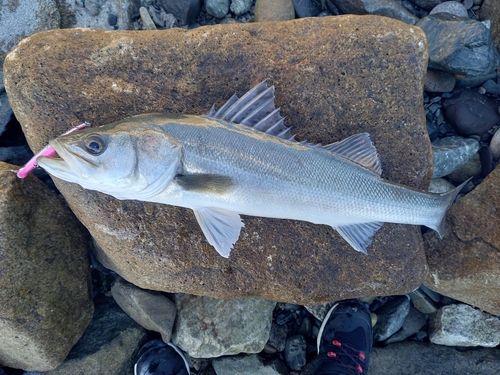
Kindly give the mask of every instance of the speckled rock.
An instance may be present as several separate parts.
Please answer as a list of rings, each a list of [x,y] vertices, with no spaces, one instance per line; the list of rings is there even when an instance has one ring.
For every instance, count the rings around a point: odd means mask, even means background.
[[[470,304],[492,314],[500,315],[500,271],[498,267],[500,260],[500,233],[498,229],[500,225],[500,167],[497,167],[483,182],[472,191],[457,201],[448,212],[445,236],[441,241],[434,233],[427,232],[424,236],[426,250],[429,267],[429,272],[425,285],[431,289],[445,295]]]
[[[432,343],[442,345],[467,347],[472,346],[495,347],[500,344],[500,320],[495,316],[483,312],[470,306],[462,304],[444,306],[435,314],[430,317],[429,328],[429,338]]]
[[[91,299],[89,262],[85,245],[88,235],[61,199],[51,192],[45,184],[33,176],[20,180],[9,170],[18,168],[12,165],[0,162],[0,343],[0,365],[27,370],[46,371],[54,369],[61,364],[72,347],[78,340],[91,320],[93,312],[93,304]]]
[[[416,24],[426,32],[429,42],[429,68],[441,70],[453,73],[474,76],[486,75],[494,71],[499,63],[499,56],[492,41],[490,32],[482,23],[475,20],[459,17],[446,13],[439,13],[424,17]]]
[[[242,353],[257,353],[261,352],[269,338],[271,327],[273,310],[275,306],[275,302],[259,298],[252,298],[230,299],[225,300],[182,294],[176,294],[175,299],[178,312],[172,342],[192,357],[197,358],[211,358]]]
[[[302,19],[288,22],[218,25],[190,30],[174,29],[161,31],[109,32],[87,29],[53,31],[30,37],[13,51],[5,61],[5,84],[13,108],[32,149],[39,150],[51,139],[67,131],[71,124],[85,120],[96,126],[145,112],[165,111],[198,114],[206,113],[215,101],[218,107],[235,92],[240,95],[265,78],[276,87],[276,102],[298,139],[327,144],[360,132],[369,131],[383,162],[383,177],[406,185],[425,189],[429,180],[432,157],[425,125],[422,91],[427,59],[426,39],[421,30],[390,18],[373,16],[340,16]],[[191,211],[166,205],[117,200],[107,195],[82,189],[74,184],[57,181],[57,185],[77,216],[87,227],[102,249],[96,256],[103,264],[141,288],[225,298],[251,296],[304,304],[318,304],[351,297],[405,293],[420,286],[426,272],[420,227],[386,223],[376,234],[367,256],[356,252],[331,228],[298,221],[244,217],[245,227],[229,259],[222,258],[206,241]]]
[[[470,138],[465,138],[456,136],[452,136],[436,140],[432,143],[433,157],[434,162],[432,178],[437,178],[445,176],[465,165],[479,149],[479,143],[476,139]]]

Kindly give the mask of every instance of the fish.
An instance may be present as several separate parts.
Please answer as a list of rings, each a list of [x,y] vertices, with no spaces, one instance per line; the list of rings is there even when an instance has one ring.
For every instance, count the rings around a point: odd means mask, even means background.
[[[39,157],[36,163],[54,177],[112,196],[120,200],[134,200],[172,205],[191,209],[207,241],[222,256],[227,258],[239,238],[244,224],[240,215],[297,220],[333,227],[355,250],[366,254],[374,235],[385,222],[427,226],[443,237],[446,213],[464,184],[447,193],[439,194],[425,192],[392,182],[381,177],[382,168],[380,159],[368,133],[355,134],[343,140],[325,145],[296,141],[275,103],[274,86],[269,86],[264,79],[240,98],[235,94],[216,111],[215,104],[206,115],[193,115],[169,113],[149,113],[132,116],[110,124],[81,130],[55,138],[48,144],[57,152],[57,157]]]

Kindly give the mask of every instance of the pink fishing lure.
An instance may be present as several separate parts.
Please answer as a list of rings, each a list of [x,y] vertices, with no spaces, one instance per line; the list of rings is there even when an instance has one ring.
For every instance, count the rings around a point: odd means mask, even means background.
[[[32,171],[37,167],[37,158],[41,156],[49,157],[53,157],[57,152],[49,145],[48,145],[35,155],[21,168],[16,173],[19,178],[24,178]],[[76,126],[63,134],[64,135],[83,129],[91,125],[86,122]]]

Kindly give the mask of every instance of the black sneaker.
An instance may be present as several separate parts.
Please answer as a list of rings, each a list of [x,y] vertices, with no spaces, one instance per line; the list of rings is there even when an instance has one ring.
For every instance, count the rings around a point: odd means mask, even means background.
[[[180,350],[172,344],[170,342],[166,344],[161,340],[153,340],[146,343],[139,351],[137,355],[137,360],[134,369],[134,375],[190,375],[189,366],[186,359]]]
[[[317,340],[318,352],[318,363],[314,375],[339,374],[337,375],[367,374],[371,348],[373,342],[371,318],[370,313],[366,306],[362,303],[354,300],[346,300],[336,304],[330,309],[323,322],[319,331]]]

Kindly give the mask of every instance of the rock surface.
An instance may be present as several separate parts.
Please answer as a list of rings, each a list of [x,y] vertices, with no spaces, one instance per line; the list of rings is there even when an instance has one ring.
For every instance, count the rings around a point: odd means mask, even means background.
[[[82,337],[73,348],[64,362],[56,370],[43,373],[43,375],[57,375],[118,374],[133,374],[134,355],[147,338],[147,332],[137,324],[114,302],[113,298],[100,295],[95,299],[96,307],[95,313],[88,328]]]
[[[428,182],[431,156],[422,103],[422,90],[427,60],[425,36],[419,29],[385,17],[369,16],[341,16],[303,19],[280,23],[254,23],[203,27],[188,31],[177,29],[161,31],[113,32],[85,29],[57,30],[29,37],[10,54],[5,63],[5,85],[14,110],[32,149],[39,150],[51,139],[67,131],[71,123],[87,121],[96,126],[144,112],[164,111],[205,114],[215,101],[218,107],[235,92],[240,95],[265,78],[276,85],[277,104],[299,139],[326,144],[363,131],[369,131],[383,163],[383,177],[410,186],[424,188]],[[141,288],[219,297],[259,296],[274,300],[313,304],[366,295],[387,295],[404,293],[419,287],[427,271],[419,227],[386,223],[376,234],[367,256],[356,252],[331,228],[303,222],[244,217],[245,227],[229,259],[222,259],[206,241],[190,210],[158,204],[124,201],[57,180],[58,187],[77,216],[87,227],[103,251],[98,254],[100,262]]]
[[[372,350],[368,374],[373,375],[447,375],[451,374],[456,375],[469,375],[473,374],[492,375],[497,375],[500,368],[500,360],[498,354],[498,349],[476,349],[467,351],[454,349],[456,348],[411,341],[405,341],[405,342],[393,344],[383,347],[377,347]]]
[[[492,41],[490,31],[480,22],[465,18],[454,16],[448,13],[440,13],[423,17],[416,25],[422,28],[427,35],[429,42],[429,68],[441,70],[457,74],[461,74],[471,76],[477,76],[486,75],[493,72],[497,67],[499,60],[498,54]]]
[[[461,167],[465,165],[479,149],[479,143],[476,139],[470,138],[466,138],[455,136],[443,138],[437,140],[432,143],[433,156],[434,164],[432,177],[437,178],[445,176]]]
[[[32,176],[22,180],[9,170],[18,168],[6,163],[0,162],[0,338],[0,365],[27,370],[46,371],[53,369],[60,365],[72,347],[77,342],[92,318],[93,304],[91,299],[89,263],[85,243],[88,239],[86,232],[61,199],[54,194],[39,180]]]
[[[192,357],[197,358],[213,358],[225,355],[233,355],[241,353],[259,353],[264,347],[269,338],[275,302],[259,298],[250,298],[221,300],[208,297],[202,297],[184,294],[176,294],[176,304],[178,312],[172,342]]]
[[[478,307],[491,314],[500,315],[500,271],[498,267],[500,260],[500,214],[500,167],[497,167],[491,174],[487,176],[479,186],[456,202],[448,212],[445,235],[441,241],[434,233],[428,232],[424,235],[424,239],[429,267],[429,272],[425,285],[431,289],[445,295]]]
[[[443,306],[437,313],[430,317],[429,338],[432,343],[437,344],[451,346],[460,346],[467,347],[472,346],[495,347],[500,344],[500,320],[495,316],[483,312],[465,304]]]
[[[113,297],[119,306],[136,322],[145,329],[161,333],[163,342],[167,343],[171,340],[172,331],[176,315],[176,309],[175,304],[166,297],[160,293],[146,290],[137,287],[119,278],[111,288],[111,292]]]

